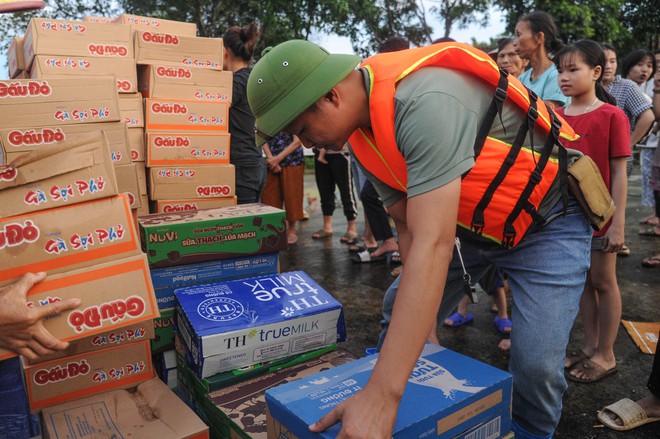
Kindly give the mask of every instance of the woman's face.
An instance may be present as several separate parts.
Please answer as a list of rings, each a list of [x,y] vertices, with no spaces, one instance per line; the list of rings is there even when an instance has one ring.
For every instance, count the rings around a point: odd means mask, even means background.
[[[613,50],[605,49],[604,52],[606,60],[605,68],[603,74],[602,79],[603,83],[608,84],[613,81],[616,74],[617,66],[617,59],[616,54]]]
[[[645,57],[638,62],[638,63],[631,67],[627,74],[627,78],[633,81],[639,85],[643,84],[650,79],[653,72],[653,65],[651,57]]]
[[[520,21],[516,24],[515,31],[515,38],[513,43],[517,53],[522,59],[528,59],[539,49],[540,41],[538,37],[533,32],[528,21]]]
[[[524,72],[524,68],[528,60],[523,60],[517,53],[513,42],[508,44],[501,50],[497,54],[497,62],[498,66],[509,73],[514,76],[518,76]]]

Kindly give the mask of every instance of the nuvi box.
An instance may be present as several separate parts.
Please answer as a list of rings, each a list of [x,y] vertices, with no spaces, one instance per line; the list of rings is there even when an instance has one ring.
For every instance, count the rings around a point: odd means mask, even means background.
[[[178,330],[191,353],[195,364],[191,365],[197,375],[203,378],[222,372],[309,351],[345,340],[344,316],[341,304],[302,271],[183,288],[175,291],[177,299]]]
[[[406,386],[399,407],[392,437],[396,439],[406,439],[432,437],[440,439],[470,438],[474,437],[501,438],[509,434],[511,427],[511,406],[512,376],[506,372],[436,345],[426,344],[416,364]],[[318,435],[310,432],[308,426],[317,421],[335,407],[364,388],[379,356],[372,355],[358,360],[266,391],[266,401],[269,414],[268,438],[291,439],[333,438],[339,433],[340,423]]]

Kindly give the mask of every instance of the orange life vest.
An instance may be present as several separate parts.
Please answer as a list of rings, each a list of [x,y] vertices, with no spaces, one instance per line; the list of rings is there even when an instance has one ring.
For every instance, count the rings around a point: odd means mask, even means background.
[[[559,137],[571,140],[577,137],[571,128],[544,103],[514,77],[499,69],[487,54],[468,45],[457,43],[442,43],[425,47],[376,55],[364,61],[361,66],[368,72],[370,83],[369,105],[372,130],[357,129],[349,139],[352,151],[363,166],[378,179],[396,190],[407,192],[407,164],[396,144],[394,120],[394,96],[398,82],[414,71],[427,66],[445,67],[460,71],[480,79],[493,86],[494,97],[481,125],[475,143],[475,166],[463,176],[458,217],[458,225],[488,239],[510,247],[515,246],[533,223],[542,223],[543,219],[536,211],[558,173],[562,183],[562,195],[566,197],[565,186],[567,153],[558,141]],[[527,123],[522,124],[513,143],[509,144],[487,135],[496,117],[501,114],[503,102],[508,99],[527,112]],[[547,140],[540,151],[522,147],[524,140],[535,124],[548,133]],[[559,145],[559,160],[550,157],[554,145]]]

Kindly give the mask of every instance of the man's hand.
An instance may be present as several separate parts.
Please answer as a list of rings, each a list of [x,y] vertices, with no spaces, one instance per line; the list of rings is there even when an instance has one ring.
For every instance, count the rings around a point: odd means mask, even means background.
[[[78,307],[81,303],[79,299],[69,299],[39,307],[28,307],[26,298],[29,290],[36,284],[45,279],[46,273],[27,273],[14,283],[0,288],[0,347],[11,350],[32,360],[46,354],[65,349],[69,344],[57,339],[44,328],[42,319]]]

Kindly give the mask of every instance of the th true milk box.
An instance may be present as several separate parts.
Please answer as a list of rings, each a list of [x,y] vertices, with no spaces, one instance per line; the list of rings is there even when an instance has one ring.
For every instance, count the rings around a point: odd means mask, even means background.
[[[405,388],[399,407],[393,433],[393,439],[432,438],[447,439],[474,437],[501,438],[509,434],[511,427],[511,405],[512,377],[508,373],[437,345],[427,344],[417,362]],[[266,391],[266,401],[269,413],[269,439],[291,439],[334,438],[339,432],[341,424],[337,424],[320,434],[312,434],[307,427],[318,420],[335,407],[364,388],[378,359],[378,355],[371,355],[356,361]]]
[[[218,281],[225,281],[262,275],[276,274],[279,266],[278,253],[269,253],[271,254],[253,255],[243,257],[211,261],[188,265],[151,269],[151,277],[160,309],[172,308],[176,306],[175,290],[183,287]]]
[[[151,268],[158,268],[197,263],[211,260],[226,259],[258,254],[275,253],[287,249],[285,211],[266,205],[255,203],[220,208],[192,211],[155,214],[140,217],[139,225],[143,250],[147,254]]]
[[[177,328],[185,344],[191,353],[196,373],[203,378],[225,371],[309,351],[345,340],[345,329],[342,305],[302,271],[176,289],[177,305]]]

